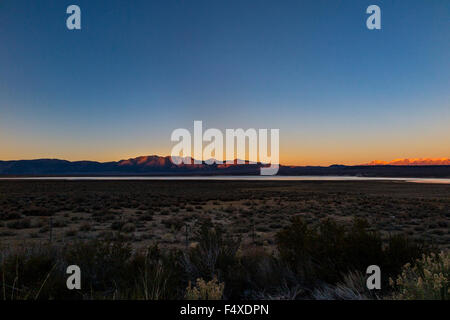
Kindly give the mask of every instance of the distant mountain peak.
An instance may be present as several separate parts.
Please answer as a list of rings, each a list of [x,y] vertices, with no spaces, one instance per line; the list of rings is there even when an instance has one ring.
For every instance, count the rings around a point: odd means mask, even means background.
[[[384,165],[388,165],[411,166],[415,166],[438,165],[450,165],[450,158],[405,158],[401,159],[396,159],[389,161],[387,161],[375,160],[369,163],[363,165],[371,166]]]

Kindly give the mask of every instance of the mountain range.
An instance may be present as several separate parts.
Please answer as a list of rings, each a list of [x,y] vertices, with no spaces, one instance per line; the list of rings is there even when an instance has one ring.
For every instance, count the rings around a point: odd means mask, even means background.
[[[176,165],[171,161],[170,156],[161,157],[156,155],[144,156],[113,162],[77,161],[71,161],[55,159],[20,160],[8,161],[0,161],[0,176],[107,176],[172,175],[258,175],[263,164],[248,164],[237,164],[236,160],[231,164],[192,164],[192,158],[190,164],[184,164]],[[439,159],[438,165],[432,161],[404,161],[408,159],[401,159],[402,161],[395,160],[389,163],[385,163],[378,161],[356,166],[334,165],[326,167],[322,166],[285,166],[281,165],[277,175],[306,176],[310,175],[319,176],[329,176],[333,175],[342,176],[391,177],[425,177],[450,178],[450,159]]]
[[[436,165],[450,165],[450,159],[448,158],[415,158],[411,159],[396,159],[389,161],[384,161],[376,160],[371,162],[365,165],[396,165],[413,166]]]

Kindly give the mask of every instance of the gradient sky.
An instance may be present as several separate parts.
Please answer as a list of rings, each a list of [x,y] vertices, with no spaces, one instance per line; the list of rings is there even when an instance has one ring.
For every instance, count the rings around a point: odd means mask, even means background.
[[[280,128],[280,163],[303,165],[356,164],[397,158],[450,157],[450,0],[393,1],[297,0],[160,0],[156,1],[0,0],[0,160],[43,158],[109,161],[151,154],[168,155],[171,149],[170,134],[176,128],[192,129],[194,120],[202,120],[206,128]],[[66,27],[66,7],[72,4],[80,5],[82,12],[82,31],[69,31]],[[382,12],[382,30],[369,31],[366,27],[366,8],[372,4],[380,5]]]

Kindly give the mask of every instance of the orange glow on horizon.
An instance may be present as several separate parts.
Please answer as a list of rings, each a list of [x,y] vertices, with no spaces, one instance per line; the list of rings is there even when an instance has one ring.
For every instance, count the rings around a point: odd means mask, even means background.
[[[372,166],[381,165],[450,165],[450,157],[427,157],[405,158],[395,158],[392,160],[372,160],[364,159],[360,156],[356,156],[351,160],[347,158],[350,155],[344,153],[330,160],[331,155],[323,153],[323,158],[318,159],[317,154],[306,156],[295,155],[291,153],[289,156],[286,154],[280,154],[280,164],[286,166],[329,166],[334,164],[343,165],[368,165]],[[153,153],[135,152],[130,155],[123,153],[110,153],[101,157],[78,156],[66,157],[61,154],[45,155],[40,155],[9,158],[0,158],[0,161],[25,160],[42,159],[56,159],[72,161],[86,161],[109,162],[115,162],[139,158],[143,159],[149,156],[165,157],[170,156],[170,152],[163,151]]]

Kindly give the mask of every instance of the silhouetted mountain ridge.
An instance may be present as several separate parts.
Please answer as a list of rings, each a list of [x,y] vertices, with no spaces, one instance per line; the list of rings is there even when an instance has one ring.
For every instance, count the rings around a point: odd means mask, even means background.
[[[177,165],[172,162],[170,156],[163,157],[155,155],[151,155],[112,162],[80,161],[72,161],[53,159],[20,160],[10,161],[0,161],[0,176],[107,176],[146,175],[259,175],[262,164],[249,164],[247,160],[246,164],[238,164],[236,159],[233,164],[193,164],[193,158],[187,158],[190,163]],[[425,177],[450,178],[450,165],[370,165],[348,166],[336,164],[328,167],[316,166],[286,166],[280,165],[278,175],[305,176],[309,175],[320,176],[355,176],[378,177]]]

